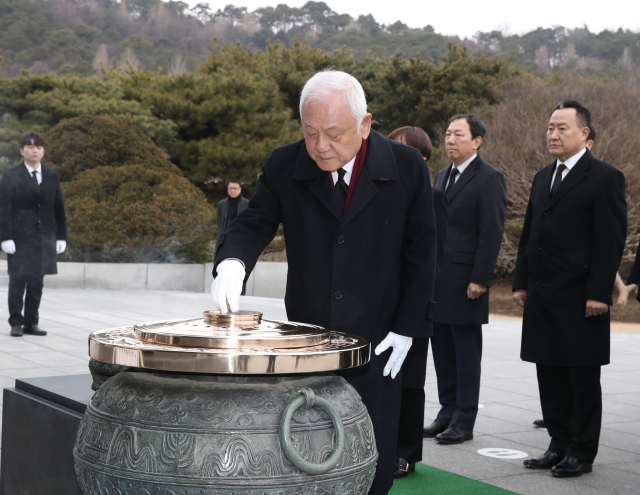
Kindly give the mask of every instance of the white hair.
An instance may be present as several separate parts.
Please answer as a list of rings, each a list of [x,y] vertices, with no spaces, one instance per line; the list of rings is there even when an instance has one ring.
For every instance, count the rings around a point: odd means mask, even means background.
[[[353,116],[359,124],[362,122],[367,112],[367,105],[365,93],[360,83],[356,78],[345,72],[327,69],[317,73],[306,82],[301,92],[299,112],[302,116],[302,109],[306,104],[314,102],[322,101],[337,94],[342,94],[345,102],[350,109]]]

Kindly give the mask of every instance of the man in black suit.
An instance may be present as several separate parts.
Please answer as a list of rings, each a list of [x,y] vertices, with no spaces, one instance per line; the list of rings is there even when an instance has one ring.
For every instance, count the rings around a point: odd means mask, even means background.
[[[227,189],[228,197],[220,201],[217,206],[217,220],[216,247],[218,244],[221,236],[231,222],[235,219],[239,212],[247,206],[250,201],[242,196],[241,182],[237,179],[233,179],[228,182]]]
[[[484,124],[474,115],[459,115],[452,118],[446,133],[445,144],[447,152],[453,163],[439,172],[435,179],[434,188],[445,192],[448,197],[448,223],[442,265],[436,281],[436,297],[437,305],[433,325],[432,347],[441,408],[434,422],[423,430],[423,435],[443,444],[458,444],[473,438],[473,429],[478,409],[481,367],[482,341],[482,324],[488,323],[489,303],[489,289],[503,235],[506,210],[506,182],[503,174],[485,162],[477,153],[486,131]]]
[[[367,365],[339,372],[357,390],[371,417],[379,457],[370,495],[386,494],[392,487],[402,381],[397,376],[414,338],[427,338],[435,274],[436,232],[432,192],[427,164],[417,150],[383,137],[371,129],[371,114],[366,112],[366,99],[360,83],[345,72],[323,71],[312,77],[302,89],[300,106],[304,139],[276,149],[264,164],[253,198],[220,238],[214,271],[217,275],[212,286],[213,302],[226,313],[227,300],[232,311],[237,311],[242,283],[282,222],[287,247],[288,271],[285,301],[288,319],[364,336],[375,347],[375,354]]]
[[[585,145],[588,150],[591,151],[595,141],[596,137],[596,131],[592,123],[589,127],[589,134],[587,138],[586,145]],[[532,422],[538,428],[546,428],[546,425],[543,419],[537,419]],[[639,272],[637,278],[640,278],[640,264],[638,264],[638,268]],[[631,281],[632,276],[630,275],[629,280],[630,278],[629,284],[634,283],[638,283]],[[637,293],[637,287],[636,289],[636,295]],[[637,257],[636,260],[637,263]]]
[[[63,199],[58,176],[52,169],[41,165],[41,160],[44,155],[44,139],[36,133],[28,133],[19,141],[24,162],[4,173],[0,182],[0,234],[1,248],[8,256],[9,288],[8,297],[11,331],[11,336],[20,337],[23,333],[35,335],[46,335],[47,332],[38,327],[39,317],[38,312],[42,294],[44,274],[57,274],[56,254],[62,253],[66,248],[66,222]],[[24,305],[24,317],[22,313]]]
[[[616,168],[595,158],[586,147],[591,117],[588,109],[576,101],[565,100],[556,106],[547,128],[547,143],[550,154],[557,159],[535,175],[520,241],[513,286],[515,302],[524,307],[521,358],[536,364],[543,418],[551,438],[549,449],[539,457],[525,460],[523,465],[532,469],[551,469],[553,475],[559,477],[575,477],[592,471],[592,464],[597,454],[602,414],[602,398],[600,380],[601,366],[610,362],[610,312],[614,283],[626,240],[625,177]]]

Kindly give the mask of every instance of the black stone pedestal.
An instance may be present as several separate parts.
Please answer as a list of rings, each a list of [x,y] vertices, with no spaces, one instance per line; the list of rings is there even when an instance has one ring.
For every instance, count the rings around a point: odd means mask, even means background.
[[[90,374],[82,375],[47,377],[16,380],[15,388],[4,388],[3,403],[1,459],[0,472],[0,495],[82,495],[76,479],[72,452],[81,418],[94,392],[91,390],[92,378]]]

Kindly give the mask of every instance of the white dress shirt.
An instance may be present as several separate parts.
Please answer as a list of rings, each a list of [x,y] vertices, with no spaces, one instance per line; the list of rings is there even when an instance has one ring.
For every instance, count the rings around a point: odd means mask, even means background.
[[[566,167],[562,172],[562,181],[573,167],[580,159],[586,152],[586,148],[583,148],[581,151],[569,158],[564,162],[557,160],[556,165],[554,169],[551,184],[551,189],[555,180],[555,174],[557,169],[560,164],[564,164]]]
[[[454,183],[457,183],[458,180],[462,174],[471,162],[477,157],[477,153],[471,157],[460,165],[461,166],[456,167],[459,172],[454,179]],[[452,163],[451,167],[450,165],[451,169],[449,172],[447,182],[445,185],[445,190],[446,190],[449,183],[450,178],[452,169],[453,170],[454,165]]]
[[[344,180],[348,187],[349,186],[356,157],[355,157],[341,168],[345,170]],[[331,172],[333,180],[334,186],[338,180],[338,175],[337,171]]]
[[[38,166],[36,169],[35,168],[37,181],[39,185],[42,183],[42,169],[41,164],[38,164]],[[25,167],[26,167],[31,177],[34,170],[34,169],[25,163]]]

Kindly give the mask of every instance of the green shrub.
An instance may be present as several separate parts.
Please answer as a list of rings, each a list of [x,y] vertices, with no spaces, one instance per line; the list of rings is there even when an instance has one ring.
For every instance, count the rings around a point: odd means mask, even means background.
[[[150,138],[139,131],[138,127],[128,122],[97,116],[82,115],[74,118],[63,120],[46,133],[46,151],[45,162],[50,163],[58,173],[62,182],[71,181],[82,172],[99,167],[115,167],[132,164],[138,164],[146,168],[164,170],[181,175],[178,168],[170,162]]]
[[[150,168],[145,165],[130,165],[110,167],[102,166],[80,173],[73,181],[62,183],[66,206],[70,241],[67,258],[77,261],[160,262],[205,262],[211,259],[209,244],[214,237],[213,230],[214,207],[207,203],[204,193],[186,179],[170,171]]]

